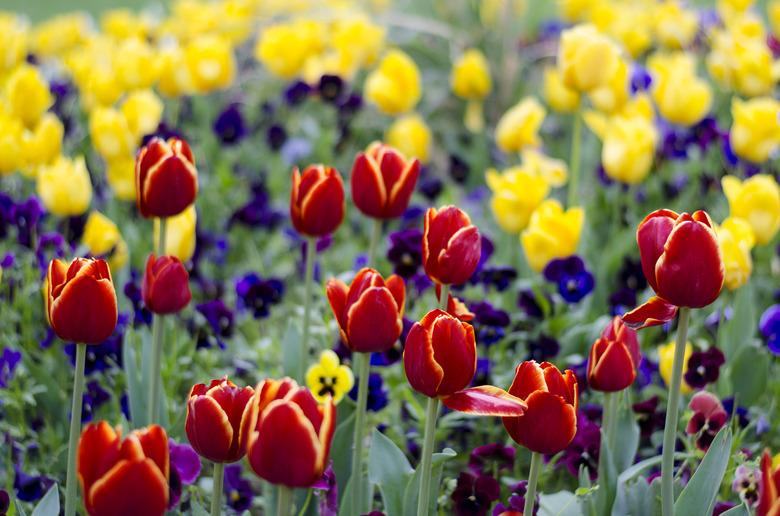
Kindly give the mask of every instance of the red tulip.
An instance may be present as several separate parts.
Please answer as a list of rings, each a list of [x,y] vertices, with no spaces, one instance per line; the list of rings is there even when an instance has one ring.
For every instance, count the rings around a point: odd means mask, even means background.
[[[773,461],[768,449],[765,449],[761,459],[761,474],[759,486],[759,502],[757,512],[757,516],[780,516],[780,468],[773,468]]]
[[[214,462],[229,463],[234,462],[243,457],[246,451],[246,436],[241,433],[245,419],[251,415],[250,403],[255,391],[250,387],[240,388],[225,378],[212,380],[210,385],[197,384],[192,387],[188,401],[185,428],[188,439],[198,454]]]
[[[365,352],[382,352],[388,350],[399,339],[403,326],[402,318],[405,300],[405,288],[403,280],[398,275],[392,275],[385,281],[375,269],[363,268],[357,274],[349,287],[340,280],[332,279],[327,283],[326,292],[332,310],[339,324],[342,339],[352,351]]]
[[[543,361],[541,365],[532,360],[524,362],[517,366],[514,379],[508,392],[526,402],[528,408],[521,417],[507,417],[503,419],[504,425],[513,440],[532,451],[547,454],[558,453],[567,447],[576,433],[576,414],[578,398],[576,375],[569,369],[563,374],[552,364]]]
[[[595,341],[591,348],[588,362],[587,375],[589,386],[595,390],[605,392],[613,392],[620,391],[628,387],[634,382],[641,357],[636,331],[627,327],[619,316],[616,316],[604,330],[600,338]]]
[[[370,217],[381,219],[390,219],[398,217],[406,210],[415,187],[420,168],[420,162],[415,158],[407,160],[400,151],[379,142],[374,142],[364,152],[357,155],[351,172],[351,189],[354,203],[362,213]]]
[[[719,244],[709,215],[703,211],[698,211],[690,215],[686,213],[678,214],[670,210],[661,209],[649,214],[640,224],[637,231],[637,239],[643,271],[649,283],[661,301],[655,300],[639,307],[623,318],[631,327],[641,327],[664,322],[674,317],[676,307],[700,308],[710,304],[718,297],[723,285],[725,271]],[[667,319],[658,319],[662,317],[672,315]],[[664,307],[663,302],[673,307]]]
[[[290,209],[291,219],[296,230],[303,235],[314,237],[323,236],[334,232],[342,222],[345,212],[344,189],[341,177],[335,168],[322,165],[311,165],[304,170],[301,175],[297,167],[293,169]]]
[[[136,159],[136,187],[137,205],[141,215],[147,218],[156,217],[164,218],[179,214],[194,202],[198,191],[198,178],[191,149],[185,141],[177,138],[170,138],[167,142],[160,138],[154,137],[139,152]]]
[[[77,454],[77,470],[87,513],[92,516],[151,516],[164,514],[168,505],[169,489],[169,455],[168,440],[165,430],[157,425],[134,431],[124,439],[105,420],[87,426],[81,434]]]
[[[189,275],[181,261],[176,256],[163,256],[157,259],[154,254],[150,254],[147,261],[142,289],[142,294],[146,307],[152,312],[158,314],[169,314],[178,312],[188,305],[191,299],[191,294],[189,286]]]
[[[247,436],[247,457],[250,466],[256,474],[268,482],[289,487],[309,487],[321,478],[328,461],[336,420],[336,409],[332,399],[322,405],[318,404],[309,390],[300,386],[294,381],[287,378],[281,380],[265,380],[258,385],[250,405],[252,414],[242,420],[242,434]]]
[[[464,322],[472,321],[475,317],[474,313],[470,311],[468,307],[458,298],[449,293],[448,294],[447,312],[451,315]],[[441,302],[441,292],[442,288],[440,284],[435,285],[437,301]]]
[[[62,340],[86,344],[99,344],[108,338],[114,331],[117,321],[117,301],[109,267],[105,260],[97,259],[75,258],[69,266],[57,259],[52,260],[49,265],[47,277],[47,313],[49,322],[55,332]]]
[[[426,274],[437,283],[448,284],[461,284],[470,278],[476,269],[481,255],[481,239],[478,229],[472,225],[468,215],[454,206],[447,206],[438,210],[431,208],[426,212],[422,248],[423,263]]]

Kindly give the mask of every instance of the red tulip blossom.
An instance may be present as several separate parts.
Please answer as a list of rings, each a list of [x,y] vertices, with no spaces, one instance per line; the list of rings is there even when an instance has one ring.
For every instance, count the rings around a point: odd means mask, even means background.
[[[171,138],[166,141],[160,138],[154,137],[137,154],[135,170],[137,206],[142,216],[148,218],[155,217],[164,218],[173,216],[182,212],[195,201],[198,189],[198,177],[191,149],[185,141],[178,138]]]

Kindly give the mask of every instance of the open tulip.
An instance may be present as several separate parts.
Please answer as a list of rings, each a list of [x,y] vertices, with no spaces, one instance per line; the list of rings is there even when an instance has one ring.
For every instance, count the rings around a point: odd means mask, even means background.
[[[620,317],[616,316],[603,331],[600,338],[595,341],[590,350],[587,372],[588,384],[594,390],[605,392],[613,392],[620,391],[630,386],[636,378],[636,369],[639,364],[641,356],[636,332],[625,325]]]
[[[146,266],[142,288],[142,293],[145,305],[152,312],[158,314],[169,314],[178,312],[188,305],[191,299],[191,294],[189,286],[189,275],[181,261],[174,256],[162,256],[157,258],[154,254],[150,254]]]
[[[169,453],[168,438],[164,429],[156,425],[132,432],[125,439],[104,420],[85,427],[80,439],[78,449],[78,475],[82,490],[86,512],[91,516],[112,516],[163,515],[168,504],[169,494]]]
[[[426,274],[437,283],[446,284],[461,284],[470,278],[476,269],[481,255],[481,239],[478,229],[474,226],[466,213],[454,206],[446,206],[439,209],[430,208],[426,213],[425,217],[422,247],[423,263]]]
[[[310,165],[301,173],[296,166],[292,172],[292,188],[290,206],[291,219],[295,228],[299,233],[311,237],[323,236],[334,232],[342,222],[345,213],[344,190],[343,182],[338,172],[335,168],[322,165]]]
[[[420,171],[420,162],[415,158],[406,159],[397,149],[375,141],[363,152],[358,154],[353,165],[351,177],[351,189],[354,203],[365,215],[379,219],[390,219],[399,217],[407,208]]]
[[[136,161],[136,180],[137,206],[142,215],[147,218],[153,217],[164,218],[179,214],[194,202],[198,189],[198,179],[193,155],[188,144],[183,139],[171,138],[167,141],[154,137],[138,154]]]
[[[764,450],[761,459],[761,478],[759,490],[759,500],[757,512],[758,516],[775,516],[780,514],[780,467],[773,467],[773,460],[768,450]]]
[[[212,380],[209,385],[197,384],[192,387],[187,404],[185,428],[189,442],[198,454],[214,462],[225,463],[235,462],[244,456],[246,449],[246,437],[241,431],[250,412],[249,408],[254,392],[252,387],[240,388],[226,378]]]
[[[328,461],[336,420],[336,409],[332,398],[320,406],[308,389],[300,387],[294,380],[287,378],[280,380],[267,379],[256,386],[254,397],[250,403],[251,416],[243,419],[241,434],[247,437],[247,456],[250,467],[259,476],[270,483],[288,487],[309,487],[321,477]]]
[[[731,215],[743,219],[749,224],[753,231],[756,243],[763,244],[770,243],[780,228],[780,187],[772,175],[766,174],[756,174],[743,181],[734,176],[728,175],[721,180],[724,193],[728,201]]]
[[[405,287],[402,278],[393,274],[385,280],[375,269],[363,268],[357,274],[349,287],[340,280],[332,279],[328,282],[326,289],[328,300],[339,325],[342,339],[351,350],[365,353],[386,351],[399,339],[403,326],[402,319],[405,300]]]

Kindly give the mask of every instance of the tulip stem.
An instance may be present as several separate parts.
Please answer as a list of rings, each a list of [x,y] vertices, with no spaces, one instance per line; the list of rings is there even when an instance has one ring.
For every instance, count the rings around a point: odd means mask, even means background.
[[[447,313],[448,310],[448,303],[450,287],[448,284],[442,284],[441,289],[441,293],[439,301],[439,308]]]
[[[220,516],[221,512],[221,503],[223,487],[224,467],[224,463],[218,462],[219,463],[214,463],[212,499],[211,504],[211,516]]]
[[[577,204],[578,196],[578,190],[580,163],[581,131],[582,133],[582,117],[578,109],[574,114],[570,158],[570,164],[569,168],[570,175],[567,196],[567,208],[571,208]]]
[[[677,432],[681,384],[690,310],[687,306],[679,309],[678,327],[671,382],[667,406],[663,442],[662,465],[662,516],[674,516],[674,456]]]
[[[316,248],[316,240],[309,236],[306,241],[305,269],[304,286],[304,300],[303,305],[304,309],[303,318],[303,328],[299,358],[299,362],[303,364],[308,360],[309,350],[310,325],[311,305],[311,292],[313,280],[313,270]],[[302,381],[302,371],[300,371],[297,380]]]
[[[86,344],[76,343],[76,359],[72,398],[72,407],[71,412],[66,487],[65,516],[74,516],[76,511],[77,486],[76,477],[76,453],[81,430],[82,406],[84,386],[84,370],[86,355]]]
[[[156,247],[156,252],[158,258],[165,255],[166,244],[167,220],[166,216],[159,219],[159,230],[158,241]]]
[[[435,439],[436,424],[439,408],[439,402],[438,398],[428,398],[426,409],[426,415],[424,435],[424,442],[421,456],[420,471],[420,488],[418,496],[418,503],[417,516],[424,516],[428,514],[430,493],[431,472],[432,466],[432,457]]]
[[[612,392],[604,392],[604,418],[602,428],[604,429],[606,441],[610,443],[614,437],[614,433],[617,416],[618,398],[616,393]]]
[[[535,503],[538,480],[542,465],[542,454],[537,452],[532,452],[530,468],[528,482],[525,497],[525,501],[523,514],[532,515]]]
[[[150,380],[150,385],[148,405],[148,419],[147,424],[157,423],[159,418],[160,410],[161,372],[162,350],[162,343],[164,336],[164,322],[162,314],[154,314],[152,322],[152,370]]]
[[[293,491],[291,488],[284,485],[278,485],[277,502],[277,516],[290,516],[290,513]]]
[[[364,513],[363,500],[364,496],[363,481],[363,446],[365,435],[364,427],[365,423],[368,392],[368,378],[370,370],[370,353],[363,353],[355,352],[355,366],[358,377],[358,396],[356,404],[355,423],[353,438],[352,479],[352,512],[357,515]]]
[[[367,259],[367,267],[371,267],[376,268],[375,263],[377,250],[382,232],[382,221],[379,219],[373,219]]]

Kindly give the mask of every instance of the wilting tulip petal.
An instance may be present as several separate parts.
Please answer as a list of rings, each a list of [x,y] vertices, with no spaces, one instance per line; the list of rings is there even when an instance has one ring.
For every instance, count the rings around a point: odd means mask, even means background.
[[[664,324],[674,319],[678,311],[678,307],[656,296],[652,296],[648,301],[631,311],[623,315],[623,321],[629,328],[637,330],[647,327]]]
[[[491,386],[479,386],[462,390],[451,395],[442,398],[442,403],[449,409],[470,414],[486,416],[521,416],[526,408],[526,404],[520,399],[497,387]]]

